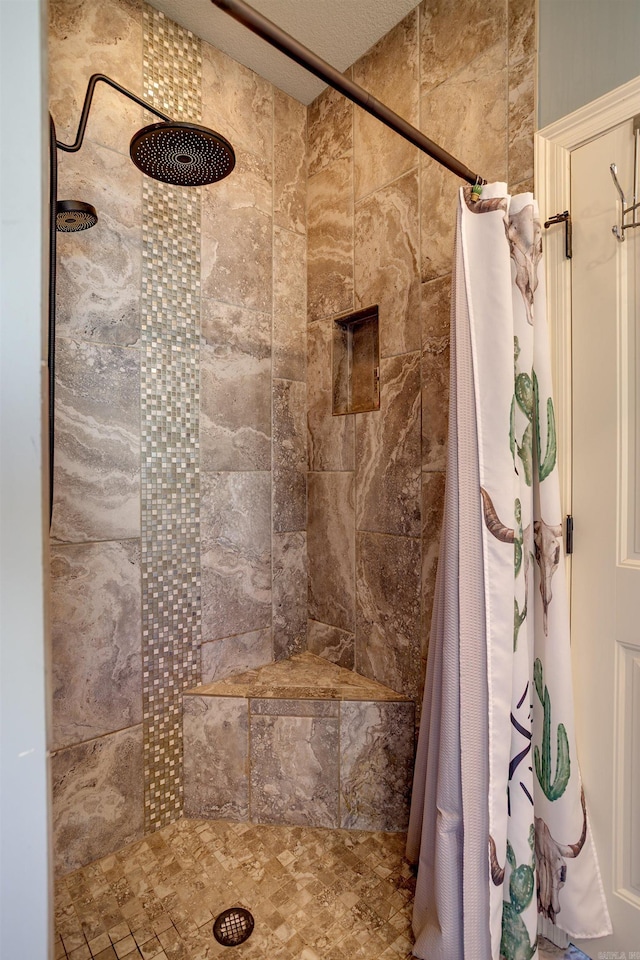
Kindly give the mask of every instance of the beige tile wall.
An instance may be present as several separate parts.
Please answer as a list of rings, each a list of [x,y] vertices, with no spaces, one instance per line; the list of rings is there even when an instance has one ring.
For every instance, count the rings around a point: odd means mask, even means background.
[[[309,649],[357,670],[419,700],[428,640],[444,494],[448,391],[448,328],[457,178],[330,89],[309,106],[308,254],[309,604]],[[532,188],[533,164],[535,45],[535,0],[426,0],[351,67],[347,74],[488,180],[507,180],[513,193]],[[331,329],[335,315],[376,303],[380,305],[381,411],[337,417],[331,415]]]

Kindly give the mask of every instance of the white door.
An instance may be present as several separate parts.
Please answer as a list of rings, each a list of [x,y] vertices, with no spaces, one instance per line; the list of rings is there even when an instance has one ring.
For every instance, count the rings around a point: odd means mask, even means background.
[[[620,203],[608,167],[616,162],[619,179],[630,199],[633,182],[633,124],[631,120],[571,153],[571,209],[574,225],[574,257],[572,262],[573,414],[573,512],[575,527],[575,550],[572,561],[571,617],[578,751],[603,880],[614,931],[612,937],[578,944],[592,958],[640,959],[640,303],[637,296],[640,279],[640,229],[627,231],[625,243],[618,243],[611,230],[620,216]]]

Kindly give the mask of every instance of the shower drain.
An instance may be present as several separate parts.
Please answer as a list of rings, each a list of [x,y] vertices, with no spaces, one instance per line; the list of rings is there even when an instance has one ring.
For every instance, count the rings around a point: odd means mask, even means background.
[[[243,908],[236,907],[223,911],[216,919],[213,926],[213,933],[216,940],[224,946],[233,946],[238,945],[246,941],[253,931],[254,927],[254,919],[251,913]]]

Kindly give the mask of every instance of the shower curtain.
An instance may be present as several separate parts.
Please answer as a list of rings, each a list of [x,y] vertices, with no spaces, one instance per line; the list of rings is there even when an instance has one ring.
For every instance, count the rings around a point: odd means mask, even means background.
[[[414,912],[415,955],[426,960],[523,960],[535,957],[539,914],[575,938],[600,937],[611,931],[577,763],[574,729],[567,598],[564,571],[563,532],[557,471],[557,447],[546,320],[540,221],[532,194],[508,197],[505,183],[485,186],[480,200],[472,203],[470,187],[460,189],[451,326],[452,369],[445,512],[407,847],[408,857],[419,864]]]

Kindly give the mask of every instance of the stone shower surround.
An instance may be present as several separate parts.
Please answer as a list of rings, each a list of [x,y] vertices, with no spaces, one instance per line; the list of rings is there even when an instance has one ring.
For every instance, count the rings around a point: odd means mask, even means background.
[[[199,818],[247,820],[251,822],[365,830],[402,831],[407,827],[414,744],[414,703],[382,685],[306,652],[273,664],[186,692],[184,699],[185,815]]]
[[[239,158],[233,177],[201,191],[199,251],[190,246],[187,229],[199,216],[143,181],[127,155],[131,134],[149,121],[140,108],[106,88],[97,93],[81,152],[60,157],[60,198],[77,196],[98,207],[98,227],[59,238],[56,472],[52,541],[53,721],[51,735],[56,860],[61,872],[117,849],[179,811],[179,737],[175,720],[182,688],[201,669],[205,684],[307,649],[419,700],[426,653],[444,487],[451,232],[455,179],[329,89],[307,109],[222,53],[191,36],[139,0],[51,0],[51,106],[60,140],[73,141],[88,76],[99,68],[141,96],[181,93],[170,109],[194,111],[201,82],[201,121],[229,137]],[[485,176],[508,179],[515,191],[531,186],[536,11],[533,0],[465,0],[465,5],[425,1],[347,72]],[[378,413],[331,417],[331,324],[335,315],[377,302],[381,308],[382,398]],[[200,296],[200,335],[184,344],[175,291],[166,289],[167,325],[157,346],[141,328],[140,289],[151,306],[171,271],[180,286],[185,251],[191,315]],[[249,714],[264,743],[286,730],[319,750],[338,717]],[[168,377],[181,382],[170,398],[154,397],[146,354],[156,348],[170,352]],[[164,469],[152,443],[174,445],[181,470]],[[173,651],[160,635],[180,617],[183,642]],[[192,435],[173,435],[184,414]],[[143,655],[148,665],[143,723]]]

